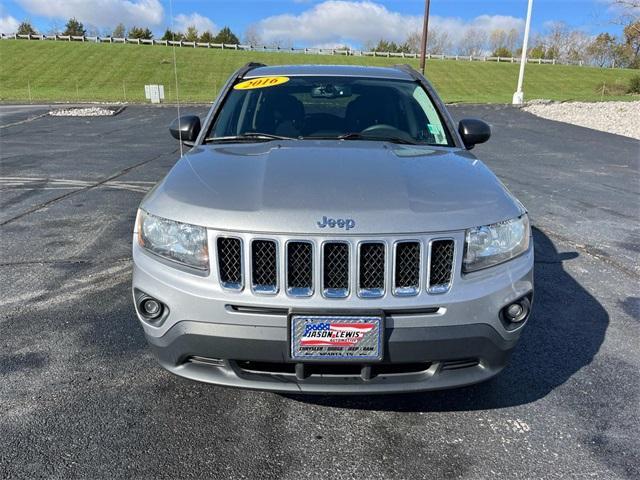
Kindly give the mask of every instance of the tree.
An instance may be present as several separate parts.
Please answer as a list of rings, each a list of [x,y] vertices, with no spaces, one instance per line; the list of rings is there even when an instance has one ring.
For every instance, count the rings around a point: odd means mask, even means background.
[[[63,31],[62,35],[69,36],[67,35],[74,36],[86,36],[86,31],[82,23],[78,21],[74,16],[67,22],[65,26],[65,30]]]
[[[446,31],[439,32],[434,28],[430,28],[428,33],[428,37],[427,48],[428,52],[436,54],[444,54],[451,53],[453,49],[453,42],[448,32]]]
[[[529,50],[528,54],[528,58],[535,59],[543,59],[546,57],[546,53],[544,45],[541,43],[537,43]],[[521,48],[520,51],[522,50]]]
[[[508,58],[513,57],[513,52],[507,48],[503,46],[501,46],[494,50],[493,49],[492,56],[495,57],[499,57]]]
[[[26,21],[21,22],[18,28],[16,33],[19,35],[36,35],[37,33],[33,27],[32,26],[30,22],[25,20]]]
[[[632,68],[640,68],[640,20],[626,25],[623,32],[624,38],[624,42],[629,59],[629,66]]]
[[[119,23],[114,29],[111,34],[112,37],[119,38],[123,38],[125,35],[125,27],[123,23]]]
[[[199,41],[205,43],[214,43],[214,35],[208,30],[201,34]]]
[[[260,46],[263,42],[258,30],[258,28],[254,25],[250,25],[245,32],[244,39],[245,44],[249,45],[253,47]]]
[[[504,30],[500,29],[495,29],[490,32],[489,38],[489,49],[494,52],[500,49],[506,49],[507,34]],[[499,56],[497,55],[494,53],[494,56]]]
[[[165,30],[164,34],[161,39],[167,41],[167,40],[172,41],[180,41],[183,37],[182,33],[178,32],[174,32],[169,29],[168,29],[166,30]]]
[[[195,26],[191,25],[192,26],[188,26],[186,31],[183,37],[183,40],[189,42],[197,42],[199,38],[198,32]]]
[[[129,29],[127,36],[128,38],[143,39],[153,39],[153,34],[150,29],[141,27],[134,26]]]
[[[608,66],[612,65],[615,60],[616,53],[615,51],[617,43],[614,37],[608,33],[601,33],[594,39],[587,49],[588,54],[590,55],[596,65],[600,67]]]
[[[458,45],[458,54],[466,56],[476,56],[481,55],[485,51],[486,37],[485,32],[472,28],[468,28]]]
[[[415,31],[408,34],[405,40],[404,44],[409,52],[414,53],[420,53],[421,47],[421,43],[422,33],[419,31]]]
[[[231,30],[228,26],[224,26],[213,39],[213,43],[234,44],[239,44],[240,42],[238,38]]]
[[[519,47],[520,41],[520,34],[518,30],[513,28],[508,32],[506,40],[505,47],[512,52],[516,52]]]
[[[593,38],[584,32],[579,30],[572,30],[567,36],[564,54],[565,54],[565,59],[571,62],[581,62],[579,61],[588,62],[589,60],[587,50]]]

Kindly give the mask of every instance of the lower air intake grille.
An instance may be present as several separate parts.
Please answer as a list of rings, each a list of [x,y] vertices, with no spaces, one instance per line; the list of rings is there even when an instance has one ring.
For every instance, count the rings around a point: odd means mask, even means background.
[[[451,281],[454,256],[454,240],[436,240],[431,243],[429,283],[429,292],[434,293],[442,293],[448,291]]]
[[[360,247],[358,290],[359,295],[365,297],[378,297],[383,295],[385,284],[385,246],[381,243],[362,243]]]
[[[419,242],[409,241],[397,243],[396,250],[396,257],[394,281],[394,292],[398,295],[415,295],[418,293],[420,284],[420,264],[421,248]]]
[[[287,290],[291,295],[300,296],[310,296],[313,292],[313,248],[311,243],[307,242],[294,242],[287,243]]]
[[[324,244],[323,261],[323,288],[325,296],[330,297],[346,297],[349,292],[349,245],[346,243],[333,242]]]
[[[277,247],[276,241],[266,240],[254,240],[251,244],[252,272],[251,270],[252,286],[253,290],[259,293],[276,293],[278,289]]]
[[[220,237],[217,241],[217,254],[220,280],[222,287],[230,289],[241,289],[243,285],[242,272],[242,244],[239,238]]]

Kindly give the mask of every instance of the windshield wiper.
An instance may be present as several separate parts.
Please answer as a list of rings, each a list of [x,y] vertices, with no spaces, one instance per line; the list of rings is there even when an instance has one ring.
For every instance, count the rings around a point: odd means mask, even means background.
[[[291,137],[283,136],[266,133],[256,132],[246,132],[242,134],[235,136],[210,137],[205,139],[205,143],[218,142],[231,142],[236,141],[259,140],[294,140],[297,138]]]
[[[388,136],[368,135],[356,132],[352,132],[336,136],[307,136],[302,138],[312,140],[316,139],[325,140],[374,140],[383,141],[400,144],[417,145],[421,145],[420,143],[408,140],[400,137]]]

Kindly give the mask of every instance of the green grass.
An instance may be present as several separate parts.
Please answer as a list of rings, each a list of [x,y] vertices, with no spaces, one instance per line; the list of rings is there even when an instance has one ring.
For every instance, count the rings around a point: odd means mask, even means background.
[[[144,84],[156,83],[165,85],[166,101],[172,102],[176,99],[172,48],[162,46],[55,42],[48,41],[2,40],[0,44],[0,101],[115,101],[144,102]],[[210,102],[231,73],[237,68],[252,60],[272,65],[277,64],[322,63],[384,66],[402,62],[417,66],[417,61],[412,59],[356,57],[254,52],[183,47],[176,49],[180,100],[186,102]],[[529,64],[525,76],[525,99],[542,98],[557,100],[579,100],[588,101],[636,99],[640,97],[623,94],[631,77],[638,74],[638,70],[605,69],[571,66]],[[427,75],[446,102],[509,103],[517,82],[518,64],[504,63],[431,60],[427,62]],[[602,84],[606,86],[604,96],[602,92]]]

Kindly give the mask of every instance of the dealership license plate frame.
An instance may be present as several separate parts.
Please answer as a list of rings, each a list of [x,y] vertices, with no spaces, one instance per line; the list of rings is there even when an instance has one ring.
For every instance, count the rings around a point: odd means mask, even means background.
[[[377,363],[382,361],[384,357],[385,333],[385,316],[383,311],[344,311],[334,312],[323,310],[321,311],[290,311],[288,315],[287,334],[288,353],[289,361],[298,363],[319,362],[324,363],[328,362],[339,363]],[[377,324],[376,339],[375,344],[377,348],[374,354],[365,355],[355,351],[348,354],[333,354],[329,355],[325,353],[302,355],[297,354],[296,346],[300,339],[300,335],[296,335],[295,330],[297,322],[305,319],[317,323],[329,321],[333,323],[340,321],[357,324],[371,321]],[[345,348],[336,352],[346,352]]]

